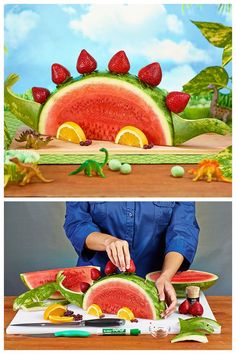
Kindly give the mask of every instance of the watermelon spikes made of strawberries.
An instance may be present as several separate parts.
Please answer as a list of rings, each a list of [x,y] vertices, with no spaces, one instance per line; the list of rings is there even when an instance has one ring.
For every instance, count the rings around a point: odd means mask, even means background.
[[[166,98],[166,105],[171,112],[178,113],[183,112],[187,105],[189,101],[190,97],[190,95],[186,93],[174,91],[168,94]]]
[[[81,282],[80,285],[81,292],[85,293],[89,288],[90,286],[90,284],[86,282]]]
[[[115,54],[114,55],[110,60],[108,64],[108,68],[110,72],[120,74],[127,74],[130,69],[130,64],[127,56],[125,52],[126,51],[121,50]]]
[[[80,53],[78,58],[76,67],[78,72],[81,74],[87,74],[91,73],[96,70],[97,66],[97,63],[95,59],[84,49],[80,52]]]
[[[92,280],[96,280],[100,278],[101,276],[101,272],[96,268],[92,268],[91,271],[91,278]]]
[[[51,74],[52,80],[55,84],[59,85],[67,81],[71,76],[70,72],[62,65],[57,63],[54,63],[51,68]]]
[[[140,70],[138,74],[139,79],[143,82],[153,87],[159,85],[162,79],[162,70],[160,65],[158,62],[154,62],[154,63],[149,64],[141,69]]]
[[[37,102],[41,104],[45,103],[47,99],[50,95],[50,91],[48,89],[39,87],[32,87],[32,94],[35,102]]]

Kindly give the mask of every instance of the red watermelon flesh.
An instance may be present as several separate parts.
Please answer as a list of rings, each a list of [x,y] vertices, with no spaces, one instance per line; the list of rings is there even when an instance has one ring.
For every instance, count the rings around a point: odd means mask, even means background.
[[[63,285],[72,290],[76,291],[76,289],[80,289],[80,285],[79,287],[80,282],[86,282],[92,285],[93,281],[91,278],[91,269],[97,267],[89,266],[82,266],[80,267],[65,268],[61,268],[46,270],[42,270],[33,272],[29,272],[20,274],[20,276],[25,285],[30,289],[32,289],[47,283],[56,281],[57,274],[61,271],[63,271],[63,273],[66,277],[64,280]],[[50,297],[54,299],[64,298],[58,291]]]
[[[138,285],[124,279],[115,279],[111,277],[105,281],[100,281],[95,284],[86,292],[83,303],[83,307],[86,311],[91,304],[95,304],[99,305],[104,313],[113,314],[117,314],[118,310],[124,307],[128,307],[133,313],[135,317],[141,318],[152,319],[156,319],[155,307],[154,306],[152,300],[145,291],[141,289]]]
[[[164,98],[159,97],[160,105],[144,92],[133,85],[125,83],[124,81],[98,77],[89,79],[78,81],[59,90],[49,99],[42,109],[39,122],[39,129],[40,133],[48,135],[55,136],[60,125],[67,121],[72,121],[81,126],[85,133],[87,139],[114,141],[117,134],[121,128],[128,125],[134,126],[143,131],[149,141],[157,145],[172,145],[171,127],[172,123],[170,115],[164,104]]]

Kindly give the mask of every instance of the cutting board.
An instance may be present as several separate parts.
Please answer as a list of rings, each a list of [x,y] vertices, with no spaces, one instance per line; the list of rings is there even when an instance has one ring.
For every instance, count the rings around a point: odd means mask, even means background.
[[[7,328],[6,331],[7,334],[25,334],[23,335],[32,334],[49,333],[53,333],[60,330],[65,330],[69,328],[62,325],[60,328],[56,327],[47,328],[39,327],[24,327],[16,326],[18,327],[11,326],[12,324],[23,323],[35,323],[44,322],[43,317],[43,311],[38,311],[30,312],[19,310],[10,324]],[[126,321],[126,325],[118,328],[136,328],[140,329],[142,334],[149,334],[151,328],[162,328],[167,329],[170,334],[175,334],[179,333],[179,323],[178,318],[186,319],[192,317],[188,315],[180,315],[177,311],[166,319],[160,320],[150,320],[138,319],[138,323],[134,322]],[[200,301],[204,309],[203,316],[211,319],[215,320],[214,315],[210,307],[204,294],[202,292],[200,295]],[[91,319],[95,317],[89,315],[84,311],[76,306],[70,305],[67,307],[77,313],[83,314],[83,319]],[[82,327],[92,333],[96,334],[97,329],[93,327]],[[70,326],[70,329],[78,329],[79,327],[74,326]],[[178,299],[178,305],[183,302],[183,299]],[[106,315],[107,318],[112,317],[116,317],[113,315]]]

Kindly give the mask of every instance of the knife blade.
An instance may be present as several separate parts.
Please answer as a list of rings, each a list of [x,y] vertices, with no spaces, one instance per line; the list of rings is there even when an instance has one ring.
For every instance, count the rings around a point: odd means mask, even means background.
[[[87,326],[94,327],[106,327],[121,326],[125,324],[125,320],[121,319],[113,318],[107,318],[105,319],[100,319],[84,320],[76,322],[56,323],[45,322],[37,323],[20,323],[10,325],[13,326],[34,327],[72,327],[70,326],[83,327]]]

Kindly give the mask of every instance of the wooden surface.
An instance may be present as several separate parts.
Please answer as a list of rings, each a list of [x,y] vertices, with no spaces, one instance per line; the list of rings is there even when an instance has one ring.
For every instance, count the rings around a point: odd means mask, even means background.
[[[5,350],[13,349],[22,350],[26,349],[30,350],[39,349],[62,350],[82,350],[80,349],[92,350],[96,349],[103,350],[112,350],[117,349],[124,350],[129,350],[136,349],[143,350],[147,349],[152,350],[156,349],[161,350],[169,349],[176,350],[228,350],[232,349],[232,300],[230,296],[208,296],[207,299],[217,320],[222,326],[222,333],[208,336],[209,342],[204,344],[196,342],[186,342],[171,344],[170,341],[174,335],[170,335],[162,339],[156,339],[149,335],[140,335],[137,337],[127,336],[121,337],[115,336],[105,337],[93,335],[92,337],[88,338],[34,338],[26,336],[14,335],[5,335],[4,342]],[[5,330],[14,316],[14,313],[12,309],[12,304],[14,297],[5,297]]]
[[[94,140],[90,146],[84,147],[77,144],[70,143],[55,139],[49,143],[46,147],[44,147],[39,150],[35,150],[31,149],[30,151],[34,151],[43,155],[46,154],[59,154],[57,155],[66,154],[98,154],[100,148],[104,147],[107,148],[110,154],[127,154],[131,155],[164,154],[215,154],[232,144],[232,139],[231,134],[224,136],[213,134],[205,134],[194,138],[186,142],[180,146],[155,146],[151,149],[146,150],[125,145],[115,144],[113,142],[103,141],[98,141]],[[24,149],[25,143],[20,143],[13,140],[10,149],[30,150]]]
[[[184,178],[177,178],[171,177],[170,172],[172,165],[132,165],[133,170],[130,175],[123,175],[118,172],[110,171],[106,166],[104,170],[106,178],[96,177],[87,177],[82,173],[72,176],[68,176],[69,172],[74,171],[78,165],[41,165],[40,168],[46,178],[55,180],[51,183],[41,183],[36,180],[32,183],[23,187],[16,185],[8,185],[5,190],[5,197],[231,197],[232,193],[232,183],[214,182],[208,183],[204,181],[192,182],[192,176],[186,172]],[[187,171],[197,165],[182,165]]]

